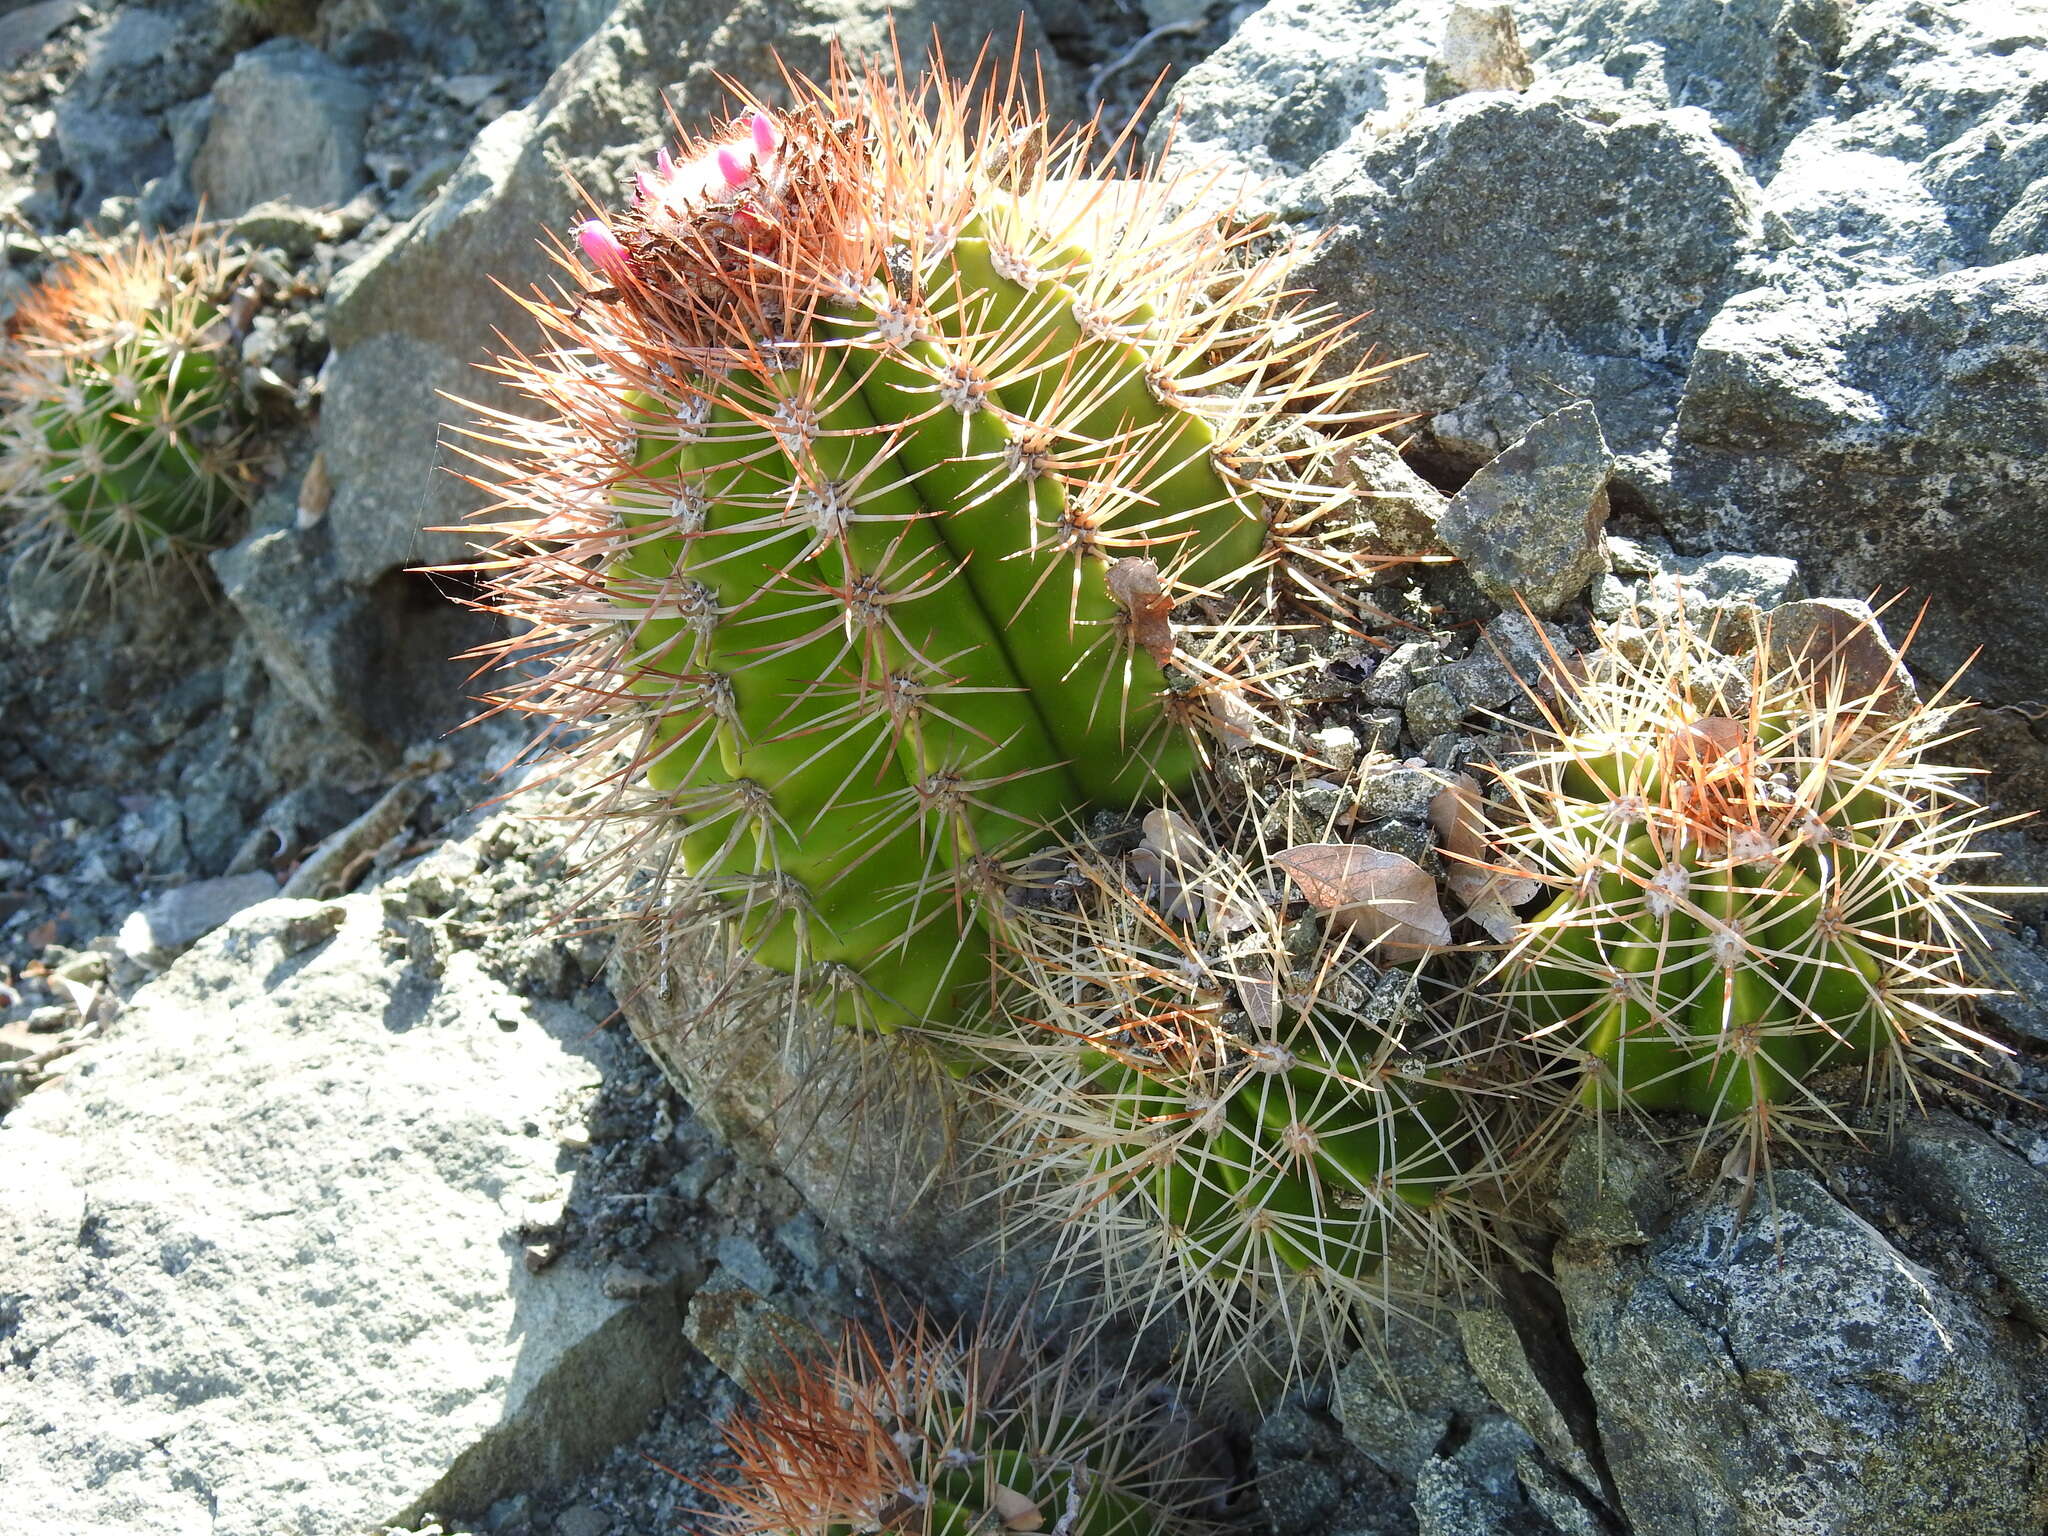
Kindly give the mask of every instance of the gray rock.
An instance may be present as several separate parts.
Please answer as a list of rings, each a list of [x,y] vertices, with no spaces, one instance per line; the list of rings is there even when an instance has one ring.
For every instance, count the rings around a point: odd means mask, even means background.
[[[339,239],[343,228],[341,218],[332,211],[303,207],[282,199],[258,203],[235,220],[233,228],[235,234],[255,244],[273,246],[300,260],[311,254],[318,243]]]
[[[1482,4],[1458,2],[1452,5],[1441,48],[1426,64],[1423,98],[1428,105],[1476,91],[1519,91],[1527,89],[1536,78],[1517,31],[1512,6],[1503,0]]]
[[[15,3],[0,7],[0,69],[12,69],[60,29],[85,13],[84,0],[31,0],[31,3]]]
[[[1438,522],[1438,535],[1486,595],[1508,609],[1525,605],[1539,615],[1554,614],[1581,593],[1602,566],[1601,539],[1608,513],[1607,482],[1614,464],[1592,406],[1581,402],[1544,418],[1477,472],[1452,498]]]
[[[566,1476],[639,1430],[687,1364],[676,1297],[666,1291],[629,1303],[606,1298],[599,1269],[566,1262],[529,1274],[512,1231],[519,1210],[564,1199],[576,1168],[560,1161],[557,1135],[579,1121],[597,1070],[590,1018],[565,1006],[526,1001],[460,952],[438,988],[391,964],[379,901],[360,895],[340,901],[346,920],[325,945],[293,954],[285,930],[317,905],[273,900],[243,912],[135,995],[113,1031],[81,1048],[67,1077],[25,1098],[0,1128],[0,1296],[12,1369],[0,1375],[0,1481],[43,1530],[313,1536],[414,1521],[424,1509],[481,1509],[513,1490]]]
[[[1564,6],[1538,5],[1535,12],[1554,18],[1554,28],[1536,50],[1543,72],[1587,94],[1608,93],[1644,108],[1696,107],[1708,113],[1718,134],[1746,157],[1767,158],[1779,148],[1785,135],[1816,109],[1827,71],[1837,67],[1855,14],[1843,0],[1581,0]]]
[[[1357,785],[1358,813],[1362,818],[1371,819],[1394,816],[1424,817],[1431,802],[1444,786],[1440,777],[1422,768],[1388,764],[1369,768]]]
[[[1234,166],[1252,179],[1297,177],[1348,139],[1360,125],[1392,122],[1421,104],[1423,70],[1442,40],[1445,10],[1441,0],[1271,0],[1242,22],[1230,41],[1189,72],[1173,91],[1175,164],[1208,169]],[[1282,208],[1290,203],[1292,188],[1285,182],[1263,189],[1263,200]],[[1164,119],[1153,144],[1164,143]]]
[[[2048,1332],[2048,1176],[2011,1154],[1985,1134],[1952,1117],[1942,1116],[1926,1121],[1910,1120],[1897,1129],[1889,1158],[1907,1195],[1961,1228],[1965,1238],[2009,1288],[2016,1313],[2038,1329]]]
[[[643,946],[622,946],[614,962],[613,988],[632,1032],[706,1123],[741,1157],[778,1170],[794,1184],[817,1215],[874,1263],[916,1275],[932,1291],[966,1299],[985,1295],[989,1283],[984,1245],[992,1241],[1002,1217],[984,1195],[991,1169],[970,1149],[994,1139],[989,1109],[966,1099],[943,1069],[906,1039],[864,1041],[804,1010],[789,1010],[780,980],[756,971],[761,988],[734,974],[730,955],[679,938],[666,965]],[[1029,1270],[1031,1257],[1021,1249],[1014,1255],[1018,1275]]]
[[[1670,486],[1652,497],[1667,528],[1693,542],[1791,555],[1842,591],[1868,592],[1905,580],[1934,602],[1915,645],[1918,664],[1945,674],[1982,646],[1971,673],[1973,688],[2025,696],[2040,689],[2048,594],[2012,552],[2048,541],[2048,348],[2048,256],[1918,282],[1865,287],[1828,299],[1759,291],[1724,309],[1701,339],[1680,413]]]
[[[154,970],[168,964],[180,952],[245,909],[278,894],[278,881],[268,873],[254,872],[198,881],[164,891],[128,918],[116,939],[123,955]]]
[[[2030,1536],[2039,1529],[2048,1487],[2034,1397],[2043,1384],[2037,1363],[1804,1174],[1779,1168],[1772,1193],[1738,1223],[1733,1196],[1685,1206],[1645,1248],[1618,1248],[1580,1239],[1559,1246],[1554,1266],[1623,1508],[1635,1530],[1758,1536]]]
[[[1526,1335],[1503,1305],[1461,1310],[1456,1317],[1465,1357],[1490,1396],[1508,1411],[1549,1457],[1587,1488],[1600,1489],[1603,1480],[1592,1454],[1598,1443],[1588,1401],[1561,1339],[1532,1327]]]
[[[106,197],[139,192],[144,183],[171,167],[170,143],[156,111],[165,105],[150,74],[161,80],[181,40],[177,22],[160,12],[125,6],[87,37],[82,66],[61,97],[56,110],[55,139],[64,165],[80,182],[74,205],[81,215],[90,217]]]
[[[351,586],[364,587],[401,565],[458,560],[467,550],[461,535],[425,530],[459,524],[480,498],[446,470],[463,464],[446,446],[475,416],[439,393],[506,409],[519,402],[477,370],[498,330],[522,345],[534,344],[531,323],[503,292],[471,275],[488,273],[516,293],[550,280],[542,237],[566,232],[583,205],[572,182],[599,201],[617,200],[675,118],[688,125],[720,115],[730,106],[722,77],[745,81],[774,99],[782,68],[821,75],[830,41],[857,57],[887,54],[892,19],[909,52],[936,31],[949,59],[972,59],[993,34],[993,55],[1004,58],[1021,14],[1027,50],[1043,43],[1036,22],[1015,0],[992,8],[964,0],[929,0],[907,7],[871,0],[726,0],[700,7],[627,0],[568,58],[534,102],[489,124],[434,201],[337,277],[330,293],[329,335],[335,350],[327,370],[321,437],[335,491],[330,511],[339,575]]]
[[[2042,259],[2048,258],[2048,126],[2041,123],[2042,36],[2029,11],[1956,0],[1543,0],[1517,16],[1539,78],[1522,96],[1465,96],[1411,113],[1419,61],[1444,13],[1354,0],[1275,0],[1177,88],[1184,160],[1279,177],[1266,202],[1326,241],[1308,276],[1325,300],[1373,318],[1360,334],[1393,355],[1428,354],[1386,381],[1386,404],[1429,416],[1418,449],[1472,469],[1565,398],[1591,399],[1618,455],[1616,494],[1642,505],[1684,550],[1751,550],[1798,559],[1829,592],[1912,591],[1934,599],[1916,661],[1947,673],[1981,642],[1972,688],[2015,700],[2048,694],[2048,599],[2010,552],[2045,540]]]
[[[1594,1127],[1580,1132],[1574,1139],[1559,1170],[1555,1209],[1566,1234],[1600,1244],[1626,1246],[1647,1242],[1660,1229],[1676,1197],[1671,1185],[1673,1170],[1669,1160],[1650,1145],[1619,1135],[1612,1127]]]
[[[265,669],[284,692],[341,731],[389,755],[410,742],[452,727],[465,716],[470,664],[452,658],[496,634],[495,621],[444,600],[432,576],[393,570],[365,586],[350,586],[337,575],[330,531],[325,521],[310,528],[260,526],[238,543],[208,556],[223,591],[247,625]],[[293,496],[280,487],[258,511],[287,517]]]
[[[1414,1505],[1418,1536],[1552,1536],[1552,1529],[1542,1517],[1511,1504],[1482,1487],[1452,1460],[1433,1456],[1420,1472]]]
[[[214,85],[212,118],[191,169],[194,187],[215,216],[234,217],[264,201],[279,200],[316,208],[340,206],[368,181],[362,149],[372,95],[354,77],[311,45],[296,39],[276,38],[244,52]]]
[[[1329,236],[1304,271],[1305,280],[1350,311],[1371,311],[1369,341],[1391,355],[1427,354],[1389,378],[1390,404],[1431,413],[1428,432],[1435,445],[1477,467],[1571,398],[1591,400],[1617,453],[1649,453],[1663,440],[1682,384],[1684,356],[1718,302],[1744,285],[1738,264],[1762,239],[1756,186],[1698,112],[1614,113],[1539,89],[1520,97],[1486,94],[1456,98],[1381,139],[1359,136],[1317,162],[1312,176]]]
[[[2003,927],[1991,927],[1987,933],[1987,944],[1978,969],[1987,985],[1997,990],[1975,1002],[1979,1013],[2016,1034],[2048,1044],[2048,957],[2037,943],[2028,942]]]
[[[1429,682],[1416,687],[1405,698],[1403,713],[1408,732],[1419,745],[1456,730],[1464,719],[1467,708],[1450,688],[1439,682]]]
[[[822,1350],[823,1342],[814,1331],[744,1285],[722,1276],[693,1294],[685,1313],[684,1330],[691,1344],[736,1385],[749,1390],[784,1373],[793,1354],[811,1354]]]

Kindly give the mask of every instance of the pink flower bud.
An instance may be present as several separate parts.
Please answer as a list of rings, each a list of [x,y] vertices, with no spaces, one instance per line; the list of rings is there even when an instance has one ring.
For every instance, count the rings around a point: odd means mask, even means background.
[[[585,255],[602,271],[611,275],[619,275],[627,270],[628,260],[626,250],[602,220],[590,219],[579,226],[576,233],[578,242]]]
[[[637,171],[635,175],[639,201],[644,204],[658,202],[660,197],[661,189],[660,184],[653,175],[645,171]]]
[[[717,150],[716,162],[729,187],[736,189],[744,185],[752,172],[729,146]]]
[[[764,113],[754,113],[751,119],[751,132],[758,159],[765,161],[775,153],[777,141],[773,124]]]
[[[673,178],[675,170],[674,160],[665,146],[657,149],[657,169],[662,180],[666,181]]]

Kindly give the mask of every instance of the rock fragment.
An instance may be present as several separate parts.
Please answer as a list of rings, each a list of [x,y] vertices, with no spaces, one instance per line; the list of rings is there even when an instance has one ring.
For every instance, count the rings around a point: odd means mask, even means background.
[[[1476,586],[1506,609],[1525,605],[1538,615],[1553,615],[1582,592],[1602,566],[1601,539],[1609,509],[1606,486],[1614,463],[1592,405],[1581,402],[1543,419],[1480,470],[1452,498],[1438,522],[1438,534],[1447,548],[1464,562]]]

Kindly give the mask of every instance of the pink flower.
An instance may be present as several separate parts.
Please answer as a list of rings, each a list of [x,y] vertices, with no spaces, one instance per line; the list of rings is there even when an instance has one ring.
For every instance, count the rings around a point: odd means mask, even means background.
[[[772,122],[764,113],[754,113],[751,119],[751,132],[758,159],[764,161],[773,155],[777,147],[776,135]]]
[[[717,151],[716,162],[729,187],[736,189],[745,185],[751,174],[751,170],[731,147],[722,147]]]
[[[578,242],[585,255],[602,271],[613,276],[621,275],[629,269],[628,257],[624,247],[601,219],[589,219],[579,226],[576,232]]]

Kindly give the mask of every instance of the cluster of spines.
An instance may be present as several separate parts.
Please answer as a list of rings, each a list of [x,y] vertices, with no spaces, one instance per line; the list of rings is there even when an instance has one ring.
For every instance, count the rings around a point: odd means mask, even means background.
[[[486,449],[493,605],[537,626],[554,665],[499,697],[579,732],[576,759],[622,748],[602,821],[630,829],[608,856],[650,906],[739,927],[749,951],[849,1020],[885,1027],[974,1007],[990,973],[976,920],[993,866],[1078,809],[1188,787],[1200,749],[1180,727],[1214,724],[1205,702],[1243,687],[1219,662],[1341,493],[1268,471],[1272,422],[1350,426],[1346,397],[1376,370],[1313,378],[1347,328],[1289,310],[1288,255],[1254,257],[1252,234],[1170,210],[1199,188],[1088,174],[1091,140],[1052,143],[1009,82],[979,95],[933,74],[913,100],[879,74],[838,70],[774,116],[757,106],[724,132],[658,158],[626,213],[580,226],[575,302],[528,304],[558,345],[499,369],[545,416],[492,415]],[[1199,603],[1199,632],[1169,619]]]
[[[1129,1384],[1110,1381],[1081,1353],[1047,1354],[1023,1320],[973,1329],[944,1329],[920,1313],[905,1327],[886,1323],[880,1338],[854,1330],[830,1351],[791,1348],[781,1368],[753,1384],[757,1404],[725,1429],[731,1462],[708,1490],[720,1501],[708,1525],[725,1536],[841,1536],[847,1532],[895,1531],[920,1536],[982,1536],[995,1532],[1045,1532],[1063,1536],[1177,1536],[1207,1528],[1193,1514],[1200,1487],[1184,1475],[1186,1443]]]
[[[225,359],[227,328],[219,312],[220,251],[195,230],[188,237],[141,238],[106,253],[73,256],[26,296],[9,324],[10,342],[0,362],[0,503],[18,514],[17,537],[34,541],[53,561],[83,565],[111,582],[123,571],[147,571],[217,543],[246,496],[247,472],[239,451],[245,428],[234,370]]]
[[[1001,929],[1011,1003],[1005,1029],[970,1044],[989,1070],[979,1083],[1006,1111],[996,1163],[1013,1170],[1005,1193],[1019,1234],[1051,1230],[1065,1272],[1092,1282],[1126,1317],[1178,1333],[1183,1375],[1206,1382],[1239,1370],[1285,1378],[1316,1371],[1372,1332],[1372,1321],[1477,1277],[1476,1255],[1508,1235],[1505,1185],[1517,1170],[1515,1141],[1523,1126],[1508,1057],[1474,1020],[1426,1004],[1411,973],[1294,905],[1252,833],[1216,849],[1171,815],[1167,855],[1071,847],[1050,893],[1022,891]]]
[[[1965,1023],[1972,962],[1998,912],[1984,899],[1995,890],[1955,879],[1990,822],[1967,790],[1970,774],[1930,760],[1955,734],[1956,703],[1920,700],[1873,623],[1844,616],[1794,646],[1760,623],[1738,636],[1699,629],[1681,613],[1546,679],[1547,741],[1500,776],[1493,815],[1499,860],[1552,893],[1494,963],[1486,984],[1510,1011],[1509,1023],[1548,1058],[1573,1110],[1687,1111],[1703,1121],[1702,1148],[1733,1135],[1752,1175],[1774,1142],[1810,1128],[1840,1128],[1843,1068],[1864,1100],[1896,1100],[1930,1054],[1976,1055],[1990,1043]],[[1727,674],[1728,650],[1747,657],[1746,667],[1713,689],[1698,681]]]

